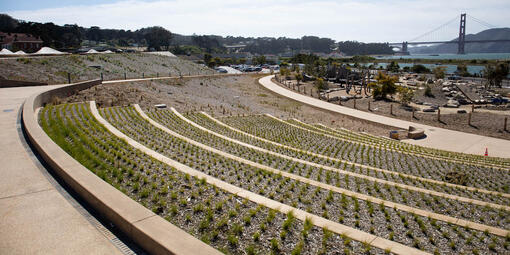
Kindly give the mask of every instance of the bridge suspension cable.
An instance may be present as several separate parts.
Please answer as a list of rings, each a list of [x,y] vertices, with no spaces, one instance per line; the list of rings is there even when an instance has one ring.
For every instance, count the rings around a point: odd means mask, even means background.
[[[411,40],[409,40],[409,42],[413,42],[418,40],[419,39],[423,38],[429,35],[434,33],[435,32],[444,28],[456,21],[458,21],[458,17],[456,17],[434,29],[421,35],[416,37]]]
[[[467,15],[468,17],[479,24],[484,26],[488,28],[494,28],[499,27],[494,25],[493,25],[489,23],[479,19],[468,14]]]

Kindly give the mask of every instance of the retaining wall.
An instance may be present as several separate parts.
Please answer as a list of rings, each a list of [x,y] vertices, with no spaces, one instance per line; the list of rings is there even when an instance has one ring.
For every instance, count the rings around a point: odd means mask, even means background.
[[[22,119],[23,127],[28,137],[29,141],[44,160],[62,180],[103,217],[110,221],[126,235],[145,250],[152,254],[221,254],[221,253],[155,214],[98,177],[78,162],[57,145],[51,139],[43,130],[38,123],[38,117],[35,110],[50,102],[56,97],[64,97],[84,89],[101,84],[101,80],[90,81],[77,83],[61,87],[32,96],[26,100],[23,106]]]

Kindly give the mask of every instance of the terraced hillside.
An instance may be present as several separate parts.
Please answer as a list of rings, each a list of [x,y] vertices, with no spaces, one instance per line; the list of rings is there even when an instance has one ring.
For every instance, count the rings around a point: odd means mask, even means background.
[[[75,55],[33,58],[2,59],[0,62],[0,77],[7,79],[44,82],[50,84],[59,84],[68,82],[68,73],[70,73],[73,82],[95,79],[99,79],[103,72],[103,79],[106,80],[130,78],[139,78],[145,75],[145,77],[166,76],[192,75],[203,74],[213,74],[215,71],[206,67],[196,64],[192,62],[173,57],[142,53],[123,53],[121,54]]]
[[[215,118],[203,112],[189,112],[184,115],[173,109],[143,111],[139,106],[96,108],[95,104],[76,103],[44,107],[40,113],[40,124],[51,138],[72,156],[97,175],[135,200],[184,230],[221,251],[234,254],[316,254],[362,254],[394,253],[399,254],[504,254],[510,252],[510,164],[509,160],[446,152],[406,144],[371,135],[300,122],[294,119],[282,120],[270,115],[257,115]]]

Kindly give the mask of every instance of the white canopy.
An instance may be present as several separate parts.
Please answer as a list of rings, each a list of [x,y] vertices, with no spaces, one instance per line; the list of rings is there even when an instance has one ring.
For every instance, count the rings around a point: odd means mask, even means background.
[[[105,50],[107,51],[102,52],[100,52],[104,54],[113,53],[111,50]]]
[[[15,54],[9,50],[4,48],[4,50],[3,48],[0,52],[0,55],[10,55]]]
[[[90,49],[90,50],[85,53],[88,54],[93,54],[100,53],[94,49]]]
[[[62,54],[66,54],[68,53],[61,52],[57,50],[53,49],[49,47],[43,47],[33,55],[43,55],[47,54],[51,55]]]
[[[13,54],[20,55],[26,55],[28,54],[21,50],[18,51]]]
[[[174,54],[169,51],[157,51],[153,52],[146,52],[150,54],[161,55],[171,57],[177,57]]]

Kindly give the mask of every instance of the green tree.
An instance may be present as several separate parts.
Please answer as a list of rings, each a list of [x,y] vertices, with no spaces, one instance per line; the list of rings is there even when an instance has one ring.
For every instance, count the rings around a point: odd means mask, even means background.
[[[400,67],[396,61],[392,61],[387,67],[387,71],[392,72],[398,72],[400,68]]]
[[[297,81],[298,86],[300,83],[301,80],[302,82],[303,78],[303,77],[301,73],[297,73],[295,74],[295,78]]]
[[[446,67],[444,66],[438,66],[433,69],[433,73],[434,73],[436,79],[443,79],[445,77],[446,71]]]
[[[418,64],[417,65],[413,65],[413,67],[411,69],[412,72],[417,73],[430,73],[430,70],[426,67],[424,65]]]
[[[394,83],[398,81],[398,77],[394,76],[385,75],[385,74],[381,72],[380,71],[376,77],[376,81],[375,83],[373,82],[369,84],[373,91],[372,94],[374,99],[387,99],[387,96],[395,94],[397,87]]]
[[[253,63],[256,65],[262,65],[266,63],[266,57],[263,55],[259,56],[258,56],[254,58]]]
[[[321,78],[317,78],[315,82],[315,86],[319,91],[324,90],[330,89],[329,88],[329,87],[327,83],[328,82],[326,82]]]
[[[425,96],[430,97],[434,97],[433,92],[432,94],[432,90],[430,86],[431,85],[426,85],[424,93]]]
[[[488,65],[487,64],[485,68],[483,71],[484,78],[485,76],[487,80],[487,87],[489,88],[493,86],[500,88],[501,88],[501,84],[502,80],[506,78],[508,76],[509,72],[509,63],[507,62],[497,62],[499,63]]]
[[[456,73],[460,76],[470,76],[469,72],[467,70],[467,66],[464,64],[459,64],[461,65],[457,65],[457,69],[455,73]]]
[[[156,26],[152,27],[147,28],[144,36],[147,42],[148,46],[148,48],[152,48],[156,50],[157,51],[159,51],[163,49],[168,50],[169,48],[171,38],[172,40],[172,36],[171,32],[162,27]]]
[[[404,105],[408,105],[412,100],[414,96],[414,92],[412,89],[404,87],[398,87],[398,89],[397,89],[399,93],[400,103]]]

